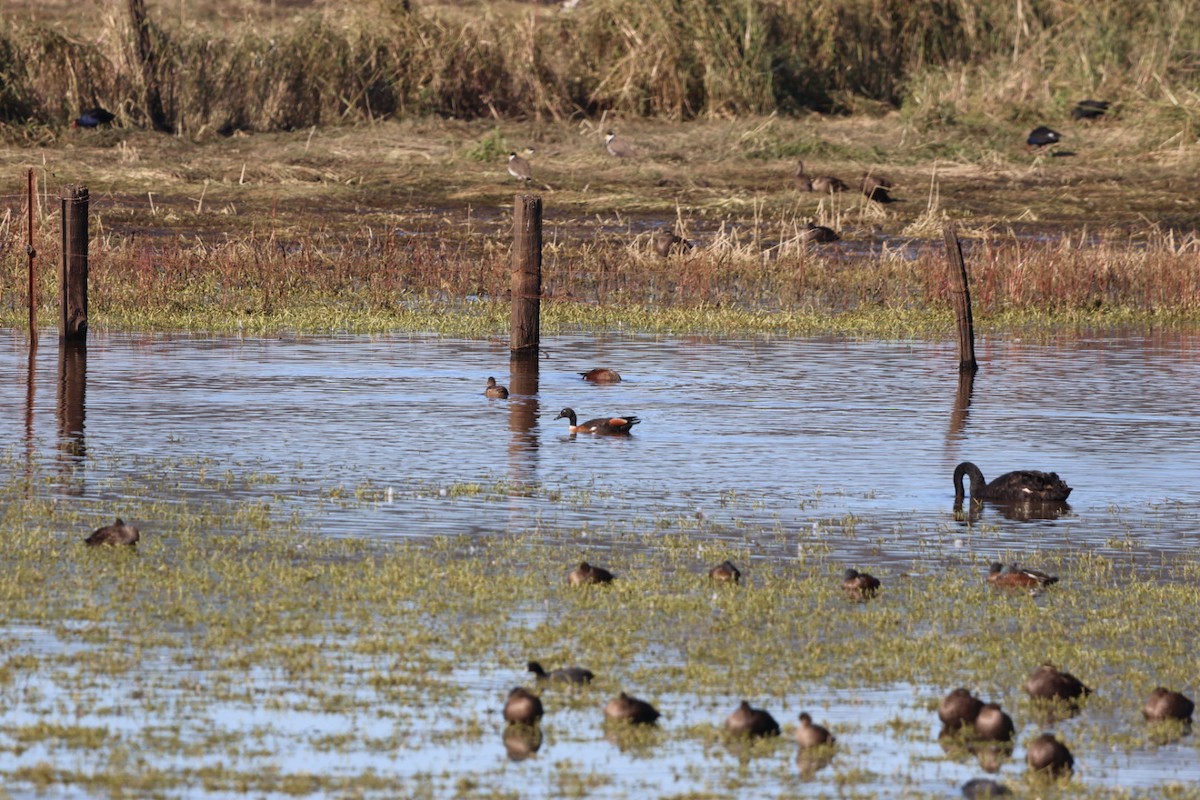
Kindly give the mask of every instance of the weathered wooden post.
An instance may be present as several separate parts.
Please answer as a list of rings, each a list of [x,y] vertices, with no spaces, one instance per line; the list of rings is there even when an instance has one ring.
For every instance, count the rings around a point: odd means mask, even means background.
[[[514,203],[514,240],[512,261],[510,354],[513,359],[537,359],[540,340],[540,312],[542,252],[542,199],[532,195],[516,195]]]
[[[86,341],[88,317],[87,289],[88,283],[88,219],[89,193],[86,187],[69,186],[64,189],[61,200],[62,216],[62,254],[60,306],[61,310],[60,339],[70,341]]]
[[[953,287],[951,290],[956,318],[958,338],[959,367],[960,371],[975,372],[978,368],[974,352],[974,338],[968,274],[954,223],[947,223],[944,229],[944,238]]]
[[[31,167],[27,173],[28,223],[27,251],[28,261],[28,310],[30,345],[31,349],[37,349],[37,288],[35,264],[36,251],[34,246],[35,186],[35,173]]]

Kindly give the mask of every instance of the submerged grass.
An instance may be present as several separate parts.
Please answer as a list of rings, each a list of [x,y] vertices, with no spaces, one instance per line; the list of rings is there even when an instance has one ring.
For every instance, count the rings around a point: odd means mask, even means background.
[[[910,691],[915,705],[897,708],[886,727],[870,733],[842,710],[829,720],[844,742],[827,779],[871,793],[897,776],[866,769],[864,742],[883,736],[907,748],[937,735],[933,707],[945,690],[963,684],[1002,704],[1016,717],[1023,742],[1041,714],[1024,699],[1019,685],[1039,662],[1052,659],[1096,688],[1081,716],[1060,724],[1085,773],[1111,753],[1152,747],[1137,714],[1155,684],[1187,689],[1191,683],[1189,644],[1200,632],[1193,610],[1200,594],[1189,578],[1200,569],[1200,551],[1183,552],[1162,568],[1130,570],[1122,557],[1065,551],[1044,554],[1038,565],[1062,575],[1062,583],[1039,596],[993,591],[983,580],[986,565],[924,559],[880,574],[885,588],[872,602],[849,602],[839,588],[840,563],[814,546],[803,559],[759,558],[743,547],[635,527],[580,538],[572,531],[379,541],[328,538],[263,501],[193,500],[138,509],[157,519],[137,550],[84,548],[81,540],[93,523],[60,504],[26,503],[27,482],[10,478],[0,488],[3,500],[0,599],[6,633],[0,646],[0,746],[11,754],[2,770],[8,787],[80,785],[96,792],[118,785],[136,796],[187,790],[379,795],[420,792],[424,777],[389,761],[391,753],[444,746],[500,749],[498,709],[509,686],[528,682],[525,660],[585,664],[599,675],[595,686],[570,692],[543,689],[548,737],[589,745],[602,736],[600,706],[621,688],[653,701],[665,714],[659,733],[618,743],[646,756],[680,747],[714,748],[723,718],[743,696],[772,710],[788,730],[803,707],[855,708],[863,691]],[[571,750],[550,745],[546,792],[638,794],[630,784],[571,761]],[[726,777],[740,786],[777,786],[790,778],[794,747],[781,741],[754,750],[755,767]],[[513,776],[485,765],[431,776],[434,795],[448,790],[445,781],[469,781],[473,792],[511,792]],[[285,755],[308,747],[307,726],[292,727],[286,720],[312,712],[323,716],[318,750],[335,756],[294,771]],[[583,556],[619,575],[610,587],[569,588],[565,574]],[[704,576],[709,565],[733,557],[744,573],[742,586],[714,588]],[[255,707],[269,709],[276,720],[269,735],[235,722]],[[1095,779],[1063,787],[1071,795],[1121,792],[1119,784]],[[213,748],[240,755],[221,767],[204,761]],[[1153,793],[1178,796],[1166,778]],[[788,763],[780,776],[769,768],[780,756]],[[122,758],[137,737],[137,760]]]

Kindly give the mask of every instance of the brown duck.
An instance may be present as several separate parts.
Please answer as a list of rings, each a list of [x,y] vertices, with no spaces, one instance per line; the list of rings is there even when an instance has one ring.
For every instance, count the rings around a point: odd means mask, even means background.
[[[1143,716],[1148,721],[1161,721],[1171,719],[1182,721],[1190,721],[1194,710],[1194,702],[1183,694],[1160,686],[1153,690],[1143,709]]]
[[[586,381],[599,384],[604,384],[619,383],[622,379],[620,375],[616,370],[609,368],[595,368],[586,372],[577,373]]]
[[[522,687],[516,687],[511,690],[506,701],[503,712],[504,719],[510,724],[533,725],[543,716],[543,706],[538,696]]]
[[[836,739],[825,727],[814,724],[810,715],[806,712],[802,712],[799,716],[799,724],[794,733],[794,737],[798,745],[805,749],[824,746],[830,746],[836,744]]]
[[[711,580],[723,583],[740,583],[741,572],[730,560],[726,560],[721,563],[711,568],[708,574]]]
[[[136,545],[140,537],[140,533],[137,527],[128,524],[118,517],[114,523],[97,529],[84,540],[87,546],[99,546],[106,545],[111,546]]]
[[[1023,687],[1032,698],[1048,700],[1059,699],[1074,703],[1081,697],[1089,695],[1092,690],[1069,672],[1063,672],[1053,665],[1046,663],[1038,667],[1029,677]]]
[[[1055,776],[1069,774],[1073,769],[1074,759],[1068,748],[1051,733],[1043,733],[1028,744],[1027,752],[1027,764],[1032,771],[1047,772]]]
[[[983,705],[982,700],[972,695],[966,688],[956,688],[943,698],[938,709],[938,716],[947,730],[955,730],[973,724]]]
[[[843,574],[842,589],[851,597],[855,599],[866,599],[876,595],[881,586],[881,582],[873,576],[867,573],[858,571],[852,568],[847,568]]]
[[[498,385],[494,377],[488,377],[484,394],[488,399],[507,399],[509,395],[508,389],[504,386]]]
[[[730,733],[752,737],[778,736],[780,732],[780,726],[768,711],[751,707],[748,702],[742,701],[736,710],[727,718],[725,727]]]
[[[584,561],[568,574],[568,583],[573,586],[611,583],[615,577],[611,572],[603,568],[593,566]]]
[[[806,191],[828,194],[847,191],[849,187],[838,178],[830,176],[811,176],[806,174],[803,161],[798,161],[795,177],[797,188]]]
[[[604,709],[605,719],[610,721],[649,725],[654,723],[660,716],[659,712],[649,703],[640,699],[630,696],[623,691],[619,695],[608,702]]]

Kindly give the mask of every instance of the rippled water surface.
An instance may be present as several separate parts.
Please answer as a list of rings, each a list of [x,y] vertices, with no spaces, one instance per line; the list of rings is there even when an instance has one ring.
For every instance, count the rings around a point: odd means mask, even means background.
[[[42,462],[86,453],[75,473],[80,502],[107,516],[113,500],[94,493],[115,454],[135,482],[154,463],[173,471],[182,493],[190,492],[197,458],[214,470],[270,474],[273,494],[294,494],[299,507],[321,488],[391,487],[393,502],[348,512],[323,509],[317,522],[328,534],[377,537],[522,530],[535,519],[567,528],[673,515],[700,515],[713,525],[768,524],[796,530],[847,514],[891,536],[895,558],[915,552],[901,530],[912,520],[952,522],[952,468],[963,459],[977,463],[988,478],[1017,467],[1058,471],[1073,488],[1068,514],[1053,522],[1006,519],[1000,509],[984,507],[982,518],[1003,528],[1005,546],[1019,547],[1035,534],[1044,546],[1058,538],[1102,548],[1140,521],[1153,521],[1154,549],[1188,547],[1200,504],[1200,419],[1193,408],[1200,384],[1196,335],[1167,334],[1153,338],[1102,335],[1035,344],[1012,339],[983,341],[978,349],[982,368],[972,385],[960,384],[951,343],[817,340],[723,341],[684,337],[563,337],[545,341],[534,393],[521,396],[502,343],[409,338],[233,339],[94,336],[86,356],[86,389],[79,412],[64,418],[56,340],[47,339],[38,353],[34,391],[26,391],[26,349],[14,343],[3,352],[8,380],[0,390],[4,442]],[[569,405],[582,417],[637,414],[642,421],[628,438],[569,436],[557,412]],[[460,491],[463,484],[529,484],[543,491],[499,502]],[[618,367],[626,380],[610,387],[587,384],[576,373],[598,365]],[[509,401],[486,401],[481,389],[490,374],[515,390]],[[604,495],[604,502],[574,509],[545,493]]]
[[[1132,536],[1148,566],[1195,546],[1200,522],[1200,336],[1191,332],[1138,337],[1106,332],[1041,342],[1004,337],[979,342],[980,371],[972,382],[960,381],[952,343],[943,341],[717,340],[694,337],[563,336],[546,340],[537,374],[512,374],[505,343],[405,337],[239,339],[94,335],[85,355],[60,353],[56,337],[45,337],[32,364],[20,335],[12,332],[0,354],[8,378],[0,387],[0,437],[12,463],[57,475],[43,490],[104,520],[139,493],[169,484],[176,500],[200,501],[210,495],[277,498],[276,514],[296,512],[329,537],[479,536],[536,529],[551,537],[670,526],[686,520],[690,536],[748,539],[756,558],[792,558],[797,538],[820,536],[837,558],[911,569],[915,559],[951,563],[996,552],[1071,547],[1116,554]],[[615,770],[625,776],[602,790],[634,796],[704,790],[706,769],[738,769],[738,754],[692,742],[647,755],[582,743],[575,731],[594,728],[575,707],[547,726],[544,759],[508,764],[499,741],[421,745],[367,765],[417,775],[435,765],[452,773],[483,762],[507,784],[553,797],[555,757],[566,757],[585,770]],[[810,696],[807,707],[831,717],[853,717],[863,748],[845,758],[865,770],[903,772],[910,788],[950,794],[980,766],[945,758],[932,735],[917,747],[885,735],[897,714],[926,715],[927,690],[892,685],[848,701],[834,694]],[[977,463],[988,478],[1017,467],[1057,471],[1074,488],[1068,507],[1044,514],[986,505],[974,515],[954,515],[951,473],[964,459]],[[1111,786],[1153,786],[1167,773],[1182,781],[1200,780],[1192,741],[1145,751],[1095,754],[1083,780]],[[342,722],[295,712],[265,717],[250,708],[230,706],[213,723],[235,732],[338,727]],[[569,405],[582,417],[636,414],[642,421],[628,437],[570,436],[558,412]],[[795,749],[781,746],[765,757],[789,793],[836,793],[828,778],[796,781]],[[728,712],[666,697],[673,725],[704,724]],[[34,652],[55,646],[46,631],[8,627],[9,639]],[[616,367],[626,380],[610,387],[587,384],[577,374],[596,366]],[[490,702],[515,676],[463,675]],[[490,374],[514,391],[507,401],[488,401],[481,393]],[[363,503],[329,503],[330,494],[357,492]],[[224,472],[235,477],[218,489],[207,478]],[[145,532],[155,532],[155,519],[135,519]],[[799,708],[785,708],[777,715],[791,723]],[[893,794],[885,781],[870,791]]]

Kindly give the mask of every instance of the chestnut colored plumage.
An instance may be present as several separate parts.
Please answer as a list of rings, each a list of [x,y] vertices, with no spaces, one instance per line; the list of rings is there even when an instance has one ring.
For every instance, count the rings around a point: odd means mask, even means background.
[[[140,537],[140,533],[137,527],[128,524],[118,517],[114,523],[97,529],[84,540],[87,546],[99,546],[106,545],[113,546],[136,545]]]
[[[999,704],[993,703],[982,704],[973,724],[976,738],[994,741],[1007,741],[1012,739],[1015,733],[1015,726],[1010,716],[1002,710]]]
[[[621,382],[622,378],[616,370],[608,368],[596,368],[585,372],[578,373],[584,380],[595,383],[605,384]]]
[[[597,418],[578,424],[576,412],[569,407],[563,409],[555,419],[567,418],[569,425],[569,432],[573,434],[578,433],[584,433],[606,435],[613,435],[628,434],[633,426],[640,423],[639,417],[632,415],[620,417]]]
[[[796,186],[802,190],[826,194],[847,191],[849,187],[838,178],[830,176],[811,176],[806,174],[803,161],[799,161],[795,175]]]
[[[592,566],[585,561],[569,573],[568,580],[571,586],[597,584],[607,584],[612,582],[616,576],[604,568]]]
[[[884,204],[893,202],[894,198],[890,197],[888,190],[893,188],[893,183],[885,177],[869,174],[863,174],[860,184],[861,191],[868,198],[879,203]]]
[[[715,581],[727,583],[740,583],[741,574],[737,567],[729,560],[726,560],[721,563],[711,568],[708,574],[710,578]]]
[[[605,720],[635,724],[654,724],[661,714],[648,702],[627,695],[623,690],[619,695],[608,702],[604,709]]]
[[[1051,585],[1059,581],[1058,576],[1052,576],[1037,570],[1011,565],[1006,566],[998,562],[992,562],[987,578],[988,583],[994,586],[1009,587],[1035,587]]]
[[[798,238],[803,242],[828,243],[840,240],[840,237],[837,233],[830,228],[810,223],[807,226],[799,231]]]
[[[510,691],[503,712],[504,719],[511,724],[534,725],[543,715],[543,706],[538,696],[522,687],[516,687]]]
[[[802,748],[809,748],[833,745],[836,741],[835,737],[824,727],[814,724],[810,715],[806,712],[802,712],[799,716],[799,726],[795,729],[794,737],[798,745]]]
[[[1070,773],[1073,769],[1074,759],[1068,748],[1051,733],[1043,733],[1036,738],[1028,745],[1026,758],[1029,768],[1036,771],[1045,771],[1056,776]]]
[[[682,252],[688,252],[692,247],[691,243],[679,236],[671,230],[665,227],[660,229],[655,233],[653,244],[655,251],[662,257],[668,257],[673,251]]]
[[[488,377],[484,394],[488,399],[506,399],[509,395],[508,389],[504,386],[498,385],[494,377]]]
[[[535,675],[538,681],[545,681],[560,682],[581,685],[590,683],[595,677],[591,671],[581,667],[576,666],[561,668],[546,672],[538,661],[529,661],[526,668]]]
[[[1057,474],[1031,470],[1021,470],[1005,473],[988,484],[977,466],[970,462],[962,462],[956,467],[953,478],[956,502],[961,502],[964,496],[963,477],[968,476],[970,481],[970,496],[972,500],[1021,500],[1066,501],[1072,490]]]
[[[878,579],[867,573],[858,571],[852,568],[847,568],[843,574],[842,589],[853,598],[862,599],[873,597],[879,590],[881,583]]]
[[[737,709],[727,718],[725,726],[727,731],[735,734],[756,737],[777,736],[780,732],[780,727],[770,713],[765,710],[752,708],[746,701],[742,701]]]
[[[1050,700],[1060,699],[1075,703],[1080,697],[1089,695],[1092,690],[1086,686],[1076,677],[1070,673],[1061,671],[1052,664],[1046,663],[1038,667],[1029,677],[1025,683],[1024,688],[1033,698]]]
[[[956,688],[944,697],[938,708],[938,716],[947,730],[956,730],[964,726],[973,724],[983,705],[982,701],[974,696],[966,688]]]
[[[1182,721],[1190,721],[1195,707],[1193,701],[1181,693],[1160,686],[1154,689],[1150,695],[1143,709],[1143,716],[1148,721],[1161,721],[1171,719]]]

